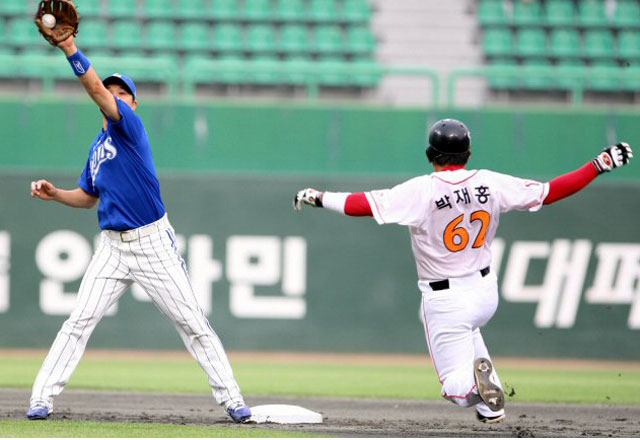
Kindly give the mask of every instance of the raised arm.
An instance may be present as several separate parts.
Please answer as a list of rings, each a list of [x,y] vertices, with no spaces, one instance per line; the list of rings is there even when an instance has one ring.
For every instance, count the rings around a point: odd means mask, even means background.
[[[53,184],[45,180],[31,181],[31,196],[37,198],[48,201],[56,201],[65,205],[76,208],[82,208],[89,209],[95,206],[99,199],[89,194],[79,187],[73,190],[64,190],[56,188]]]
[[[626,143],[618,143],[617,145],[605,148],[596,158],[582,167],[574,171],[558,177],[549,182],[549,192],[543,203],[546,205],[551,204],[569,196],[581,190],[594,180],[597,176],[603,173],[628,164],[633,155],[631,147]]]
[[[74,37],[72,36],[64,41],[59,43],[58,47],[64,52],[76,75],[89,95],[107,117],[113,121],[118,121],[122,118],[119,113],[115,98],[111,92],[103,85],[102,81],[89,61],[75,45]]]

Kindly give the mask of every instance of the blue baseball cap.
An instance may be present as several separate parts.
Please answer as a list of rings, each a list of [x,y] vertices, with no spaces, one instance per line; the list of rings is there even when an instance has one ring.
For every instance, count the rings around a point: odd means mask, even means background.
[[[112,84],[117,84],[125,88],[134,98],[134,100],[137,99],[136,91],[136,87],[132,79],[126,76],[119,73],[115,73],[103,79],[103,85],[106,87]]]

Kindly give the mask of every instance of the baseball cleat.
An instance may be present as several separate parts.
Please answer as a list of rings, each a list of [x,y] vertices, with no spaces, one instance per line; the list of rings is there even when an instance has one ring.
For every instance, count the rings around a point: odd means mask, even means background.
[[[46,420],[49,416],[51,412],[49,409],[43,406],[35,406],[37,407],[30,408],[26,414],[28,419],[31,420]]]
[[[493,424],[497,423],[501,423],[507,417],[504,413],[500,415],[494,416],[485,416],[476,411],[476,416],[478,421],[482,423]]]
[[[474,374],[478,392],[481,399],[492,411],[498,411],[504,408],[504,393],[497,381],[494,374],[494,370],[491,361],[485,358],[479,358],[474,361]]]
[[[251,411],[249,407],[243,404],[241,404],[234,407],[230,407],[226,410],[228,414],[234,422],[241,423],[245,423],[249,421],[251,417]]]

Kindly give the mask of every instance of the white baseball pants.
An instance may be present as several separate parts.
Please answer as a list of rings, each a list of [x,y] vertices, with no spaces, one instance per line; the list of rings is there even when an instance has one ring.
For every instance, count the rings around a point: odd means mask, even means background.
[[[477,272],[469,276],[449,279],[450,288],[433,292],[427,281],[420,281],[419,285],[422,292],[422,310],[426,337],[432,361],[442,387],[442,396],[456,404],[465,407],[477,405],[476,409],[484,416],[495,416],[503,414],[504,410],[497,412],[491,411],[481,400],[476,389],[473,364],[475,359],[482,357],[491,359],[480,332],[480,327],[486,324],[494,314],[498,305],[498,292],[496,276],[492,272],[483,277]]]
[[[174,324],[188,350],[206,372],[216,402],[227,407],[244,402],[221,342],[198,304],[183,260],[176,248],[174,231],[165,214],[162,219],[144,227],[122,233],[114,231],[102,231],[100,243],[84,275],[78,294],[76,307],[59,332],[38,374],[32,390],[30,406],[43,405],[52,410],[54,397],[60,394],[80,361],[91,334],[110,306],[115,303],[134,281],[143,287],[161,313]]]

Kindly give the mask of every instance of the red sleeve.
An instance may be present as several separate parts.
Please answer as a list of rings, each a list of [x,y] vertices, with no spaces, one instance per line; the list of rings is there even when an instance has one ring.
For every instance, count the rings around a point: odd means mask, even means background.
[[[348,196],[346,200],[345,207],[345,214],[351,216],[373,216],[373,214],[369,203],[364,193],[353,193]]]
[[[598,173],[593,164],[589,163],[579,169],[556,178],[549,182],[549,192],[543,203],[546,205],[550,204],[569,196],[579,191],[585,187],[597,177]]]

